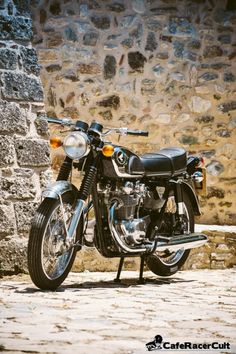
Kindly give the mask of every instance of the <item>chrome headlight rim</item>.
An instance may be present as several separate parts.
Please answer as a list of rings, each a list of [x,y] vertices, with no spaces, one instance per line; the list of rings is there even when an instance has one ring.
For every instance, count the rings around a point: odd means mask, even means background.
[[[84,133],[79,131],[75,131],[71,133],[64,139],[63,145],[63,149],[64,149],[66,155],[73,160],[79,160],[84,157],[87,156],[90,150],[90,142],[87,135]]]

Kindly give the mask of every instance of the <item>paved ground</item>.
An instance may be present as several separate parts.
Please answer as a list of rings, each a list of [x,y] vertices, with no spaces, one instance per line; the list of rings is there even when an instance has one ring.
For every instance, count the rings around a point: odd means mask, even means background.
[[[0,350],[10,353],[86,353],[133,354],[146,353],[145,343],[149,342],[158,334],[163,337],[163,342],[169,342],[174,343],[187,341],[196,343],[229,342],[232,349],[214,350],[194,350],[180,351],[176,353],[236,353],[236,268],[228,270],[215,270],[187,271],[179,272],[176,276],[166,279],[156,277],[150,272],[144,274],[150,280],[144,285],[138,285],[136,282],[137,272],[122,272],[123,283],[119,284],[112,283],[115,273],[71,273],[61,288],[56,292],[43,292],[36,289],[31,283],[27,276],[8,277],[1,279],[0,288]],[[161,349],[162,354],[167,350]]]

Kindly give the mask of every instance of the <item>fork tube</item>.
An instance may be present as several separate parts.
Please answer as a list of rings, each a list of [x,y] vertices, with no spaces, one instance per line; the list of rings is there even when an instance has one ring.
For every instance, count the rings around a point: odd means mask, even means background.
[[[73,216],[69,227],[68,234],[69,237],[72,238],[77,227],[81,216],[82,215],[85,203],[85,201],[81,199],[78,199],[77,202]]]

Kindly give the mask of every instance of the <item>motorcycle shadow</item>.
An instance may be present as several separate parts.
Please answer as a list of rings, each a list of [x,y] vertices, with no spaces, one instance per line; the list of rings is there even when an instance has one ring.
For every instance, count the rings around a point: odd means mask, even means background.
[[[30,287],[20,290],[15,290],[15,293],[26,293],[28,294],[38,292],[63,292],[73,288],[73,291],[79,291],[85,289],[104,289],[119,288],[138,287],[142,286],[145,287],[146,285],[151,286],[149,285],[156,286],[169,285],[177,283],[189,283],[197,280],[188,280],[178,277],[166,278],[162,278],[158,277],[156,278],[144,278],[144,283],[139,283],[139,278],[122,278],[120,282],[116,282],[113,280],[103,280],[95,281],[91,280],[91,281],[78,282],[67,284],[63,284],[57,289],[53,291],[49,290],[43,290],[35,288]]]

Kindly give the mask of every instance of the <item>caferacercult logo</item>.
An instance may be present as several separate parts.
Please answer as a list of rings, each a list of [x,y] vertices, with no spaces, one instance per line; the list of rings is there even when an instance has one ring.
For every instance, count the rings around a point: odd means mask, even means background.
[[[226,342],[219,342],[215,341],[210,343],[195,343],[187,341],[183,342],[177,342],[163,341],[163,339],[161,335],[156,335],[153,340],[145,344],[148,351],[161,350],[159,349],[170,350],[197,350],[222,350],[230,349],[230,343]]]

